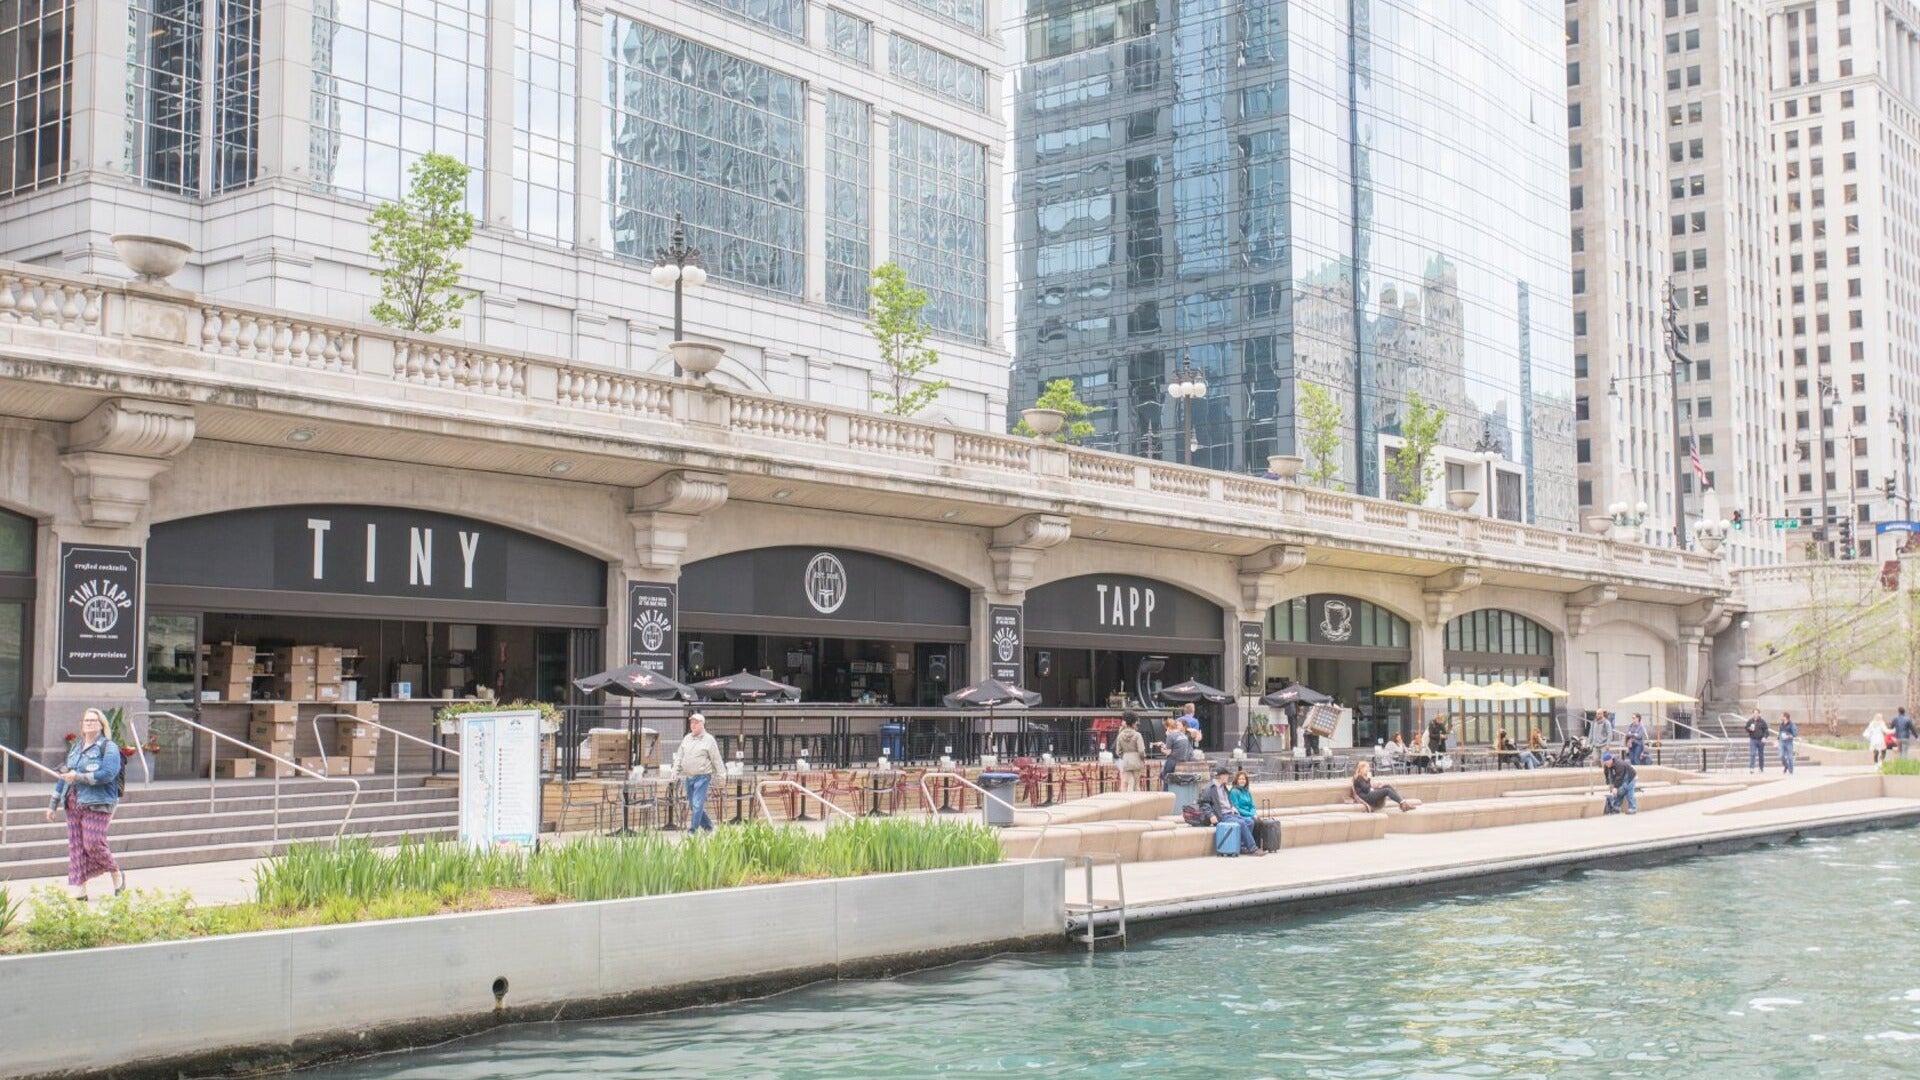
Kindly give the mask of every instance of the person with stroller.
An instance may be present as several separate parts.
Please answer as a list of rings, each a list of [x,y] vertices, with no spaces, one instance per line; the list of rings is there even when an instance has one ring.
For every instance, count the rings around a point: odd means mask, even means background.
[[[1383,808],[1386,802],[1391,800],[1404,812],[1410,811],[1415,806],[1400,795],[1392,785],[1374,786],[1372,782],[1372,763],[1362,758],[1356,765],[1351,784],[1352,797],[1371,812]]]
[[[1624,812],[1629,815],[1637,814],[1637,798],[1635,785],[1637,772],[1631,763],[1609,752],[1602,756],[1603,775],[1610,790],[1606,800],[1604,814],[1613,814],[1621,812],[1621,806],[1625,807]]]

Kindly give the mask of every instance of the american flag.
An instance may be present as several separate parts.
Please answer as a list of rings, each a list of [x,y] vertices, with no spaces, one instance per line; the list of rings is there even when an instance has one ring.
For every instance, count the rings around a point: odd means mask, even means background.
[[[1689,452],[1690,462],[1698,482],[1704,490],[1707,485],[1706,472],[1699,455],[1697,441],[1693,436],[1689,436]]]

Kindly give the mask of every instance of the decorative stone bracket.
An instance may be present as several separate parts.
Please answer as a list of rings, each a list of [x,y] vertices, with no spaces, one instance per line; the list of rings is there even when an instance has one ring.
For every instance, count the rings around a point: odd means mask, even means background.
[[[1423,592],[1429,625],[1444,626],[1453,616],[1455,604],[1461,595],[1481,584],[1482,576],[1480,570],[1469,568],[1456,568],[1427,579],[1423,587]]]
[[[677,571],[689,545],[691,531],[702,516],[718,508],[726,502],[730,491],[723,475],[688,471],[675,471],[633,491],[628,519],[634,533],[635,562],[652,571]]]
[[[1063,515],[1035,514],[1025,516],[995,530],[989,548],[996,588],[1002,595],[1023,594],[1031,583],[1039,557],[1047,550],[1067,540],[1071,535],[1071,520]]]
[[[1734,613],[1722,598],[1705,598],[1679,608],[1676,612],[1680,635],[1683,641],[1698,647],[1708,638],[1717,635],[1731,622]]]
[[[132,399],[112,399],[102,403],[85,417],[68,425],[68,446],[60,461],[73,478],[75,499],[83,524],[95,527],[120,527],[137,523],[150,501],[152,479],[172,466],[174,458],[192,442],[197,427],[192,406]]]
[[[1304,566],[1307,560],[1307,550],[1303,545],[1274,545],[1239,560],[1238,569],[1242,611],[1263,616],[1275,604],[1286,576]]]
[[[1593,625],[1595,614],[1599,608],[1618,599],[1618,589],[1611,585],[1593,585],[1569,596],[1565,601],[1565,619],[1569,635],[1573,637],[1583,636]]]

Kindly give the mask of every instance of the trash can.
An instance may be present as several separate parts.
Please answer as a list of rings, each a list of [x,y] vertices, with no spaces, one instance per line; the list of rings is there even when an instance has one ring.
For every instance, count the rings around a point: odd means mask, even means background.
[[[906,759],[906,737],[907,727],[905,723],[893,722],[880,725],[880,744],[884,754],[894,762],[900,762]]]
[[[1177,772],[1169,776],[1165,789],[1174,795],[1173,813],[1179,814],[1188,806],[1193,805],[1197,800],[1198,789],[1204,778],[1198,774]]]
[[[979,776],[979,785],[990,795],[1001,801],[982,798],[985,821],[989,826],[1011,826],[1015,823],[1012,807],[1014,802],[1019,774],[1015,772],[982,772]]]

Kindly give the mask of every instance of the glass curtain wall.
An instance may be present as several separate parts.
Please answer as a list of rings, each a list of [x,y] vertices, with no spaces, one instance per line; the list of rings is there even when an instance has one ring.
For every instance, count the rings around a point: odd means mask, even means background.
[[[126,155],[128,172],[148,188],[193,197],[217,194],[251,185],[257,173],[259,89],[260,0],[132,0],[129,9]]]
[[[929,301],[922,314],[935,331],[970,340],[985,340],[991,331],[987,324],[987,208],[985,147],[896,114],[891,127],[891,238],[893,258],[913,285],[928,292]]]
[[[525,235],[570,246],[574,239],[576,183],[574,159],[578,28],[572,4],[547,0],[515,0],[515,125],[512,167],[514,228]]]
[[[608,19],[607,55],[609,100],[606,115],[608,245],[622,254],[649,261],[668,244],[675,213],[684,214],[688,243],[702,251],[710,274],[735,284],[799,298],[805,290],[805,88],[800,79],[617,16]]]
[[[73,0],[0,0],[0,199],[25,193],[62,180],[70,153],[72,68]]]
[[[868,289],[871,266],[872,134],[871,108],[866,103],[831,91],[826,95],[826,299],[833,306],[864,314],[868,311]]]

